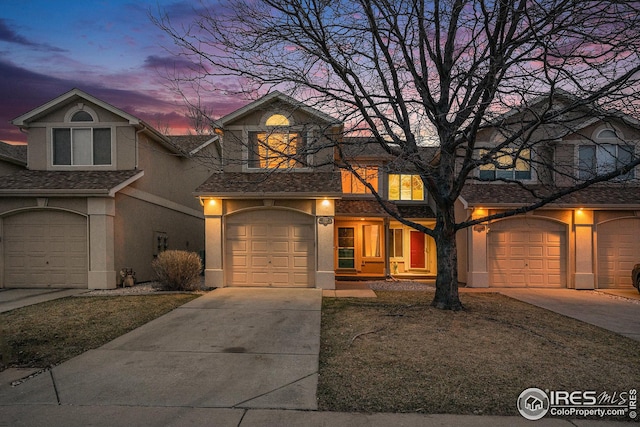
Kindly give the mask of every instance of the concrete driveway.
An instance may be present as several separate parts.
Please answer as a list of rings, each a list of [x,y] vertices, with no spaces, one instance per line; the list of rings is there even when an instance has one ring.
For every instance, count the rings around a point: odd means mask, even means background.
[[[81,406],[120,406],[214,408],[267,408],[317,410],[316,395],[320,329],[321,289],[220,289],[209,293],[95,350],[91,350],[15,387],[0,386],[0,403],[5,404],[39,404]]]
[[[535,305],[584,322],[598,326],[636,340],[640,341],[640,300],[618,296],[614,293],[609,293],[605,291],[597,291],[566,289],[509,289],[501,288],[499,292],[510,297]],[[634,298],[636,293],[634,289],[634,294],[629,295]]]

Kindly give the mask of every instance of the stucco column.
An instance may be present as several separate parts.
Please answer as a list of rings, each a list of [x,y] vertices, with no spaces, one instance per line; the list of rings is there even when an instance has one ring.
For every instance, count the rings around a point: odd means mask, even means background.
[[[115,200],[112,198],[89,198],[87,207],[89,216],[88,220],[89,224],[89,256],[88,289],[112,289],[117,287],[117,278],[114,263],[114,232]]]
[[[478,224],[468,228],[468,245],[469,251],[468,255],[469,269],[467,280],[467,286],[472,287],[489,287],[489,281],[487,245],[487,234],[489,231],[489,226],[482,224]]]
[[[223,211],[222,200],[218,199],[205,199],[204,203],[205,225],[205,285],[209,287],[225,287],[223,268],[223,245],[222,238],[223,234],[222,215]]]
[[[574,278],[575,289],[595,289],[595,275],[593,269],[594,262],[593,255],[593,211],[576,210],[574,214],[575,255],[575,264],[576,268]]]
[[[315,287],[323,289],[335,289],[334,243],[335,208],[335,204],[334,200],[324,199],[322,200],[316,200],[316,219],[317,241],[317,250],[315,280]]]

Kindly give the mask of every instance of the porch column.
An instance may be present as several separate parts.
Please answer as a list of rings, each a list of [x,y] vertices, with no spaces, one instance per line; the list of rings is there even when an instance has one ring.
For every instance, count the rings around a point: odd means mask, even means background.
[[[88,213],[89,239],[89,256],[88,289],[114,289],[117,285],[117,277],[114,264],[114,233],[115,199],[111,198],[89,198],[87,204]]]
[[[323,200],[316,200],[316,219],[317,241],[317,250],[315,278],[315,284],[316,288],[327,289],[335,289],[334,243],[335,208],[335,204],[334,200],[325,199]]]
[[[468,256],[469,270],[466,284],[470,287],[489,287],[488,259],[487,258],[487,234],[489,231],[489,226],[482,224],[478,224],[468,229]]]
[[[595,289],[595,276],[593,268],[594,264],[593,255],[593,211],[575,210],[574,215],[575,253],[575,263],[576,269],[574,277],[574,283],[575,289]]]
[[[222,215],[222,200],[218,199],[205,199],[204,204],[205,226],[205,286],[210,287],[225,287],[223,267],[223,245],[222,238],[223,234]]]

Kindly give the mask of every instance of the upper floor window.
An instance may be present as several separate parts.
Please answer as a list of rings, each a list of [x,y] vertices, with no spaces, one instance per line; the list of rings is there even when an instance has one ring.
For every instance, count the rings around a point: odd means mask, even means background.
[[[496,154],[495,163],[480,165],[479,178],[483,180],[508,179],[509,180],[531,180],[531,154],[529,149],[504,148],[500,152]],[[484,150],[480,156],[485,156],[488,150]]]
[[[389,174],[389,200],[424,200],[424,185],[420,176],[419,175],[401,174]]]
[[[299,154],[302,150],[303,144],[303,137],[298,133],[289,130],[290,122],[288,118],[280,114],[273,114],[266,119],[267,131],[257,132],[249,132],[249,151],[248,165],[250,168],[271,169],[284,169],[300,167],[303,165],[299,160]]]
[[[588,179],[593,178],[597,175],[611,172],[628,164],[633,160],[634,151],[633,147],[616,144],[601,144],[597,145],[582,145],[578,147],[578,177],[581,179]],[[620,176],[619,179],[630,179],[634,177],[634,172],[632,169],[629,173]]]
[[[361,182],[361,180],[349,170],[341,170],[342,186],[343,193],[356,194],[371,194],[371,190]],[[365,167],[353,167],[354,171],[363,179],[372,186],[375,191],[378,191],[378,167],[367,166]]]
[[[75,166],[98,165],[111,165],[111,128],[57,128],[53,130],[52,146],[53,160],[53,165],[71,165]]]
[[[76,112],[75,112],[71,118],[70,122],[93,122],[94,120],[92,116],[89,112],[81,110]]]

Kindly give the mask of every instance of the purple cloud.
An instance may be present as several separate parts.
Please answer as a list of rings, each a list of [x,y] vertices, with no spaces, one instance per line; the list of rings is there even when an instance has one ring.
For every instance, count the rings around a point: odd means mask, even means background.
[[[16,44],[42,51],[66,52],[65,50],[55,47],[45,43],[38,43],[30,40],[20,35],[14,31],[7,25],[7,21],[3,19],[0,19],[0,41],[4,41],[10,43]]]

